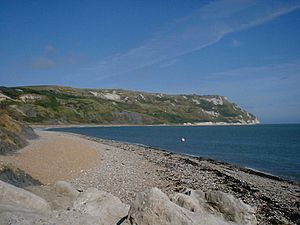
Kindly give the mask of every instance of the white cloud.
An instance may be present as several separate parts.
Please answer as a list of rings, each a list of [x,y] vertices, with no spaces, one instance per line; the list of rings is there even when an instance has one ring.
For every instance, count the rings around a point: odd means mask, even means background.
[[[300,59],[280,64],[270,64],[262,66],[243,67],[236,69],[210,74],[193,81],[193,84],[188,86],[187,90],[189,91],[194,90],[195,92],[208,93],[214,93],[223,95],[227,97],[232,101],[237,103],[244,108],[249,110],[256,115],[264,122],[291,122],[300,121],[300,93],[299,89],[300,79]]]
[[[220,78],[225,79],[233,79],[238,81],[245,80],[262,80],[266,79],[273,80],[283,80],[288,79],[292,77],[296,77],[300,78],[300,60],[296,60],[287,63],[275,64],[271,64],[263,66],[244,67],[240,68],[212,74],[208,75],[207,78],[212,79],[216,79]]]
[[[180,56],[202,49],[217,42],[230,33],[246,29],[263,24],[270,21],[279,16],[300,8],[300,2],[298,1],[254,0],[219,0],[206,5],[192,14],[178,20],[161,29],[150,39],[146,41],[144,45],[134,48],[123,54],[114,55],[100,61],[96,64],[88,68],[89,73],[98,75],[99,79],[126,73],[135,70],[158,63],[165,61],[169,61]]]
[[[232,42],[232,46],[235,47],[240,47],[241,45],[241,41],[237,40],[233,40]]]
[[[160,67],[163,68],[169,67],[173,65],[177,62],[177,59],[173,59],[165,61],[160,64]]]
[[[31,63],[31,68],[36,69],[49,69],[54,67],[55,66],[55,62],[53,60],[46,58],[40,58]]]
[[[47,53],[53,53],[57,51],[57,50],[54,46],[49,44],[50,45],[45,46],[44,51]]]

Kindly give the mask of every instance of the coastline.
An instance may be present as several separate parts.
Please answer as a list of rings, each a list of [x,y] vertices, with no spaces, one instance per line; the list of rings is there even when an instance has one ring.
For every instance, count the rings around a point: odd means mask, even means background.
[[[232,166],[251,174],[258,175],[264,177],[281,181],[284,181],[297,184],[300,184],[300,180],[295,177],[290,176],[286,176],[275,174],[269,171],[263,170],[258,169],[254,167],[253,168],[248,166],[228,161],[222,161],[222,159],[210,158],[206,156],[189,154],[183,152],[177,151],[172,151],[172,149],[157,147],[151,146],[151,144],[145,144],[137,142],[120,141],[108,138],[103,138],[99,137],[99,139],[110,141],[110,140],[122,143],[129,144],[137,145],[142,147],[146,147],[151,149],[155,149],[160,151],[169,152],[175,154],[186,156],[190,156],[194,158],[200,158],[204,159],[208,161],[215,162]],[[126,124],[124,125],[87,125],[89,126],[81,125],[80,126],[74,125],[63,125],[59,127],[53,126],[55,127],[51,127],[45,126],[47,127],[34,128],[37,129],[46,130],[58,132],[68,133],[72,135],[77,135],[86,138],[85,134],[76,133],[66,130],[59,130],[62,128],[83,128],[87,127],[88,128],[93,127],[91,128],[104,127],[154,127],[160,127],[165,126],[176,127],[176,125],[135,125]],[[185,126],[183,127],[189,126],[194,127],[190,125],[177,125],[178,127]],[[216,126],[222,126],[221,124]],[[224,126],[229,126],[228,124]],[[236,124],[232,126],[237,126]],[[94,138],[94,136],[91,137]]]
[[[117,167],[117,172],[112,175],[116,179],[109,177],[110,181],[108,186],[97,183],[97,176],[101,181],[102,176],[98,173],[106,172],[105,168],[90,171],[86,174],[91,177],[96,177],[92,183],[100,189],[112,192],[117,196],[126,202],[130,201],[136,195],[133,193],[143,189],[156,186],[166,193],[170,194],[187,189],[199,189],[204,191],[211,190],[220,190],[230,193],[246,202],[246,203],[257,207],[257,217],[260,223],[269,224],[277,223],[296,224],[292,219],[299,221],[299,211],[297,207],[299,200],[300,186],[299,182],[288,180],[277,176],[215,160],[202,157],[189,156],[147,146],[111,140],[97,138],[71,133],[73,135],[103,144],[111,147],[106,152],[107,156],[111,154],[114,155],[116,161],[108,166]],[[126,190],[128,183],[123,180],[120,187],[120,180],[124,179],[124,174],[119,176],[119,169],[123,170],[128,169],[127,165],[131,166],[134,165],[130,172],[126,175],[130,182],[135,181],[141,185],[130,187]],[[83,189],[91,187],[89,179],[82,177],[71,182],[76,186]],[[143,183],[147,179],[151,180],[148,184]],[[111,148],[118,149],[114,154]],[[115,187],[114,181],[118,185]]]
[[[32,128],[37,129],[43,129],[62,128],[82,127],[116,127],[145,126],[195,126],[249,126],[258,125],[262,124],[260,122],[256,123],[235,123],[215,122],[201,122],[199,123],[194,123],[174,124],[156,124],[152,125],[146,124],[59,124],[55,125],[39,124],[29,124]]]
[[[262,177],[268,178],[280,181],[284,181],[290,183],[298,185],[300,185],[300,181],[294,180],[284,177],[279,176],[274,174],[259,170],[249,167],[242,166],[235,164],[226,162],[221,160],[213,159],[208,157],[200,156],[189,154],[181,153],[165,149],[150,146],[143,144],[137,143],[133,143],[121,141],[117,141],[109,139],[105,139],[99,138],[100,140],[117,142],[125,144],[134,145],[146,148],[164,152],[181,156],[186,157],[184,156],[190,157],[197,160],[203,160],[217,164],[222,164],[233,168],[237,168],[237,169],[247,173],[256,175]],[[89,136],[82,135],[83,138],[89,138]],[[76,135],[78,134],[73,133]],[[70,132],[65,132],[68,133]]]
[[[68,177],[66,180],[70,181],[77,189],[84,190],[90,187],[95,187],[101,190],[109,192],[118,197],[125,202],[129,202],[134,198],[136,193],[152,187],[157,187],[167,194],[171,194],[186,189],[199,189],[204,191],[211,190],[220,190],[232,194],[236,197],[241,199],[249,205],[256,206],[257,210],[257,218],[260,224],[296,224],[300,222],[299,209],[298,210],[300,187],[299,183],[293,182],[265,174],[249,169],[210,159],[179,154],[142,145],[133,144],[111,140],[107,140],[76,134],[64,132],[43,131],[38,129],[38,133],[54,133],[66,138],[72,138],[81,142],[86,141],[84,146],[80,146],[84,150],[85,146],[92,145],[97,153],[101,160],[94,164],[81,169],[73,176]],[[79,156],[82,160],[85,157]],[[67,149],[69,146],[63,146]],[[94,157],[86,157],[90,159]]]
[[[169,194],[186,189],[215,190],[221,190],[232,194],[241,199],[248,204],[256,206],[258,212],[257,217],[260,223],[269,224],[274,224],[277,220],[278,224],[282,223],[291,224],[296,223],[290,218],[299,218],[299,211],[297,207],[299,200],[300,187],[299,183],[268,174],[218,161],[201,157],[188,156],[146,146],[133,144],[111,140],[100,139],[77,134],[74,135],[102,143],[109,146],[117,148],[127,155],[126,160],[130,160],[131,156],[136,155],[141,156],[141,160],[145,160],[159,167],[159,172],[153,171],[161,180],[159,188]],[[86,183],[88,182],[81,178],[79,184]],[[122,199],[123,194],[113,193]],[[96,173],[91,172],[92,176],[97,176]]]

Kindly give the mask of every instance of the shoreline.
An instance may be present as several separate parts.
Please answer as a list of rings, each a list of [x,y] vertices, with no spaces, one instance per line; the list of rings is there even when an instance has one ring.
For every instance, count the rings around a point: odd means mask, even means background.
[[[204,191],[211,190],[220,190],[234,195],[250,205],[256,206],[258,212],[257,217],[260,223],[269,224],[273,224],[277,221],[280,224],[297,224],[292,219],[299,221],[300,217],[298,207],[300,196],[300,184],[297,182],[283,179],[279,177],[259,172],[251,169],[245,168],[220,161],[209,159],[202,157],[195,157],[154,148],[143,145],[138,145],[129,143],[91,137],[78,134],[71,134],[123,150],[124,155],[129,156],[129,161],[131,160],[130,156],[137,155],[151,163],[160,167],[159,172],[155,174],[164,182],[159,188],[169,194],[187,189],[199,189]],[[85,179],[79,179],[81,184],[86,183]],[[123,194],[113,193],[122,199]],[[96,173],[91,172],[91,176],[97,176]],[[74,185],[79,184],[75,180]]]
[[[275,180],[288,182],[293,184],[300,185],[300,180],[293,179],[288,177],[285,177],[268,172],[257,169],[228,162],[203,156],[188,154],[177,152],[170,150],[143,144],[141,143],[133,143],[124,141],[120,141],[112,139],[99,138],[71,132],[65,131],[59,131],[55,130],[54,132],[61,132],[89,139],[89,138],[93,138],[106,141],[110,141],[134,145],[151,149],[153,149],[164,152],[168,152],[174,154],[185,156],[188,156],[193,158],[206,160],[212,162],[219,164],[223,164],[231,167],[236,168],[245,172],[263,177],[273,179]],[[95,126],[91,125],[93,126],[80,126],[81,127],[122,127],[122,126],[115,125],[117,126],[111,125],[106,126],[98,125],[100,126]],[[49,128],[34,128],[36,129],[40,129],[44,130],[49,131],[54,128],[70,128],[68,127],[51,127]],[[72,125],[69,127],[73,127],[77,128],[78,126],[74,126]],[[132,126],[130,125],[122,125],[125,126]],[[165,125],[168,126],[174,126],[172,125]],[[187,126],[189,125],[185,125],[183,126]]]
[[[190,157],[197,160],[203,160],[216,164],[220,164],[240,170],[244,172],[266,178],[272,179],[278,181],[286,182],[300,186],[300,181],[291,179],[263,171],[253,168],[240,165],[232,163],[229,163],[221,160],[213,159],[208,157],[189,154],[181,153],[166,149],[151,146],[140,143],[133,143],[124,141],[120,141],[112,139],[108,139],[95,137],[70,132],[62,131],[53,131],[56,132],[61,132],[66,133],[70,135],[74,135],[85,139],[91,140],[102,143],[103,141],[107,144],[106,142],[109,142],[128,145],[132,145],[148,149],[152,149],[157,151],[161,151],[163,153],[167,153],[176,155],[184,157]]]
[[[37,129],[43,129],[62,128],[86,127],[131,127],[142,126],[140,127],[147,126],[151,127],[154,126],[159,126],[157,127],[164,126],[180,126],[178,127],[185,126],[213,126],[250,126],[261,125],[261,123],[235,123],[215,122],[200,122],[202,123],[198,123],[192,124],[193,123],[181,124],[156,124],[152,125],[146,124],[59,124],[55,125],[39,124],[29,124],[32,128]]]
[[[79,135],[80,137],[87,138],[94,138],[98,139],[102,141],[102,140],[110,142],[110,141],[117,142],[121,144],[135,145],[141,147],[152,149],[163,152],[177,155],[185,157],[185,156],[190,157],[194,159],[201,160],[203,160],[211,162],[215,164],[221,164],[234,168],[236,168],[244,172],[256,175],[261,177],[273,179],[278,181],[282,181],[298,185],[300,185],[300,181],[291,179],[284,177],[279,176],[274,174],[263,171],[257,169],[244,166],[232,163],[229,163],[221,160],[213,159],[208,157],[189,154],[181,153],[166,149],[151,146],[139,143],[133,143],[111,139],[92,137],[85,135],[77,134],[69,132],[65,133]]]
[[[234,168],[236,168],[242,171],[259,176],[276,180],[288,182],[293,184],[300,185],[300,181],[291,179],[284,177],[283,177],[270,173],[256,169],[232,163],[229,163],[221,160],[213,159],[208,157],[182,153],[176,152],[169,150],[160,148],[138,143],[133,143],[115,140],[111,139],[107,139],[99,138],[99,139],[103,140],[121,142],[119,143],[129,144],[156,150],[173,154],[179,155],[184,157],[185,156],[200,160],[204,160],[217,164],[221,164]],[[84,139],[85,138],[89,136],[82,135]],[[65,132],[68,133],[70,132]]]
[[[175,153],[161,149],[157,149],[143,145],[139,145],[111,140],[97,138],[66,132],[48,131],[40,130],[39,133],[54,133],[62,137],[85,143],[80,149],[84,150],[85,146],[92,145],[97,153],[101,160],[94,165],[87,166],[83,169],[78,170],[75,176],[70,176],[67,180],[79,190],[85,190],[90,187],[94,187],[98,189],[111,193],[115,196],[119,197],[123,202],[127,203],[133,200],[136,194],[149,188],[156,187],[169,195],[178,192],[188,189],[201,190],[205,191],[212,190],[220,190],[233,195],[248,204],[257,207],[257,218],[260,224],[295,224],[299,223],[300,214],[298,208],[300,196],[300,185],[296,183],[259,174],[255,171],[230,164],[202,157],[196,157]],[[61,144],[64,149],[68,149],[73,143]],[[53,146],[49,145],[45,147],[51,151]],[[60,158],[61,154],[56,151],[56,157]],[[78,156],[74,155],[81,160],[87,157]],[[63,166],[67,165],[68,157],[64,163]],[[38,153],[33,151],[33,155]],[[36,166],[35,170],[40,170]],[[35,175],[31,171],[30,175]]]

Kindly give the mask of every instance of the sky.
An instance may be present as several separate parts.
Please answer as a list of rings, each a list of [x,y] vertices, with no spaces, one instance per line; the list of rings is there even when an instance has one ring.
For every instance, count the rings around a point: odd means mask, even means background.
[[[200,0],[145,1],[135,0],[67,1],[42,1],[2,0],[0,10],[0,86],[51,85],[61,85],[85,88],[117,88],[174,94],[216,94],[225,96],[245,109],[256,115],[262,123],[300,123],[300,0],[222,0],[218,1]]]

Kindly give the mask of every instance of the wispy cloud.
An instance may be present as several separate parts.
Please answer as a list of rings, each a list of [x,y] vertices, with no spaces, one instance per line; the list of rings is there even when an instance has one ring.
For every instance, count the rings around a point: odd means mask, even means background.
[[[243,67],[226,71],[208,74],[200,78],[196,81],[194,81],[195,90],[200,90],[204,93],[218,93],[232,98],[245,105],[249,104],[258,105],[266,103],[266,97],[270,101],[281,98],[287,95],[294,95],[300,97],[300,92],[298,87],[300,83],[300,60],[295,60],[289,62],[277,64],[271,64],[260,66]],[[282,93],[283,89],[285,93]]]
[[[298,80],[300,80],[300,60],[296,60],[290,62],[278,64],[271,64],[263,66],[244,67],[240,68],[212,74],[207,75],[207,79],[218,79],[220,78],[224,80],[235,80],[239,82],[243,80],[259,80],[261,83],[261,80],[285,80],[294,77],[298,77]]]
[[[194,89],[196,91],[200,90],[204,93],[217,93],[229,97],[229,99],[237,103],[244,108],[249,110],[252,112],[265,122],[300,121],[300,101],[298,101],[300,94],[299,86],[300,82],[300,59],[292,61],[278,64],[271,64],[260,66],[244,67],[206,75],[193,82],[194,87],[189,87],[188,90]]]
[[[55,66],[55,62],[53,60],[46,58],[40,58],[38,59],[37,59],[30,64],[30,67],[34,69],[49,69],[54,67]]]
[[[54,55],[49,53],[53,53],[57,52],[57,48],[56,48],[51,45],[48,45],[44,47],[44,54],[42,54],[32,59],[30,62],[26,63],[26,65],[33,69],[38,70],[44,70],[62,67],[67,66],[83,63],[85,61],[85,57],[84,55],[79,53],[60,54],[56,54]]]
[[[237,40],[233,40],[232,42],[232,46],[235,47],[240,47],[241,45],[241,41]]]
[[[204,6],[192,14],[178,20],[162,28],[154,34],[152,38],[147,41],[141,46],[134,48],[123,54],[114,55],[100,61],[87,69],[93,75],[97,74],[100,79],[125,73],[158,63],[165,61],[169,61],[175,58],[204,48],[217,42],[230,33],[254,27],[268,22],[284,14],[300,8],[300,2],[298,1],[256,0],[222,0],[212,2]]]
[[[282,107],[293,104],[297,101],[298,112],[300,109],[300,102],[295,99],[300,99],[300,92],[298,87],[300,83],[300,60],[296,60],[285,63],[277,64],[271,64],[263,66],[244,67],[240,68],[217,73],[211,74],[206,77],[202,77],[198,82],[203,85],[202,90],[210,92],[214,89],[218,90],[218,92],[230,97],[245,106],[249,105],[254,105],[258,108],[265,107],[265,104],[271,103],[277,107]]]
[[[163,62],[159,65],[162,69],[163,68],[169,67],[173,65],[177,62],[177,59],[173,59],[169,60]]]
[[[50,45],[45,46],[44,49],[45,53],[53,53],[57,51],[57,50],[54,46],[49,44]]]

